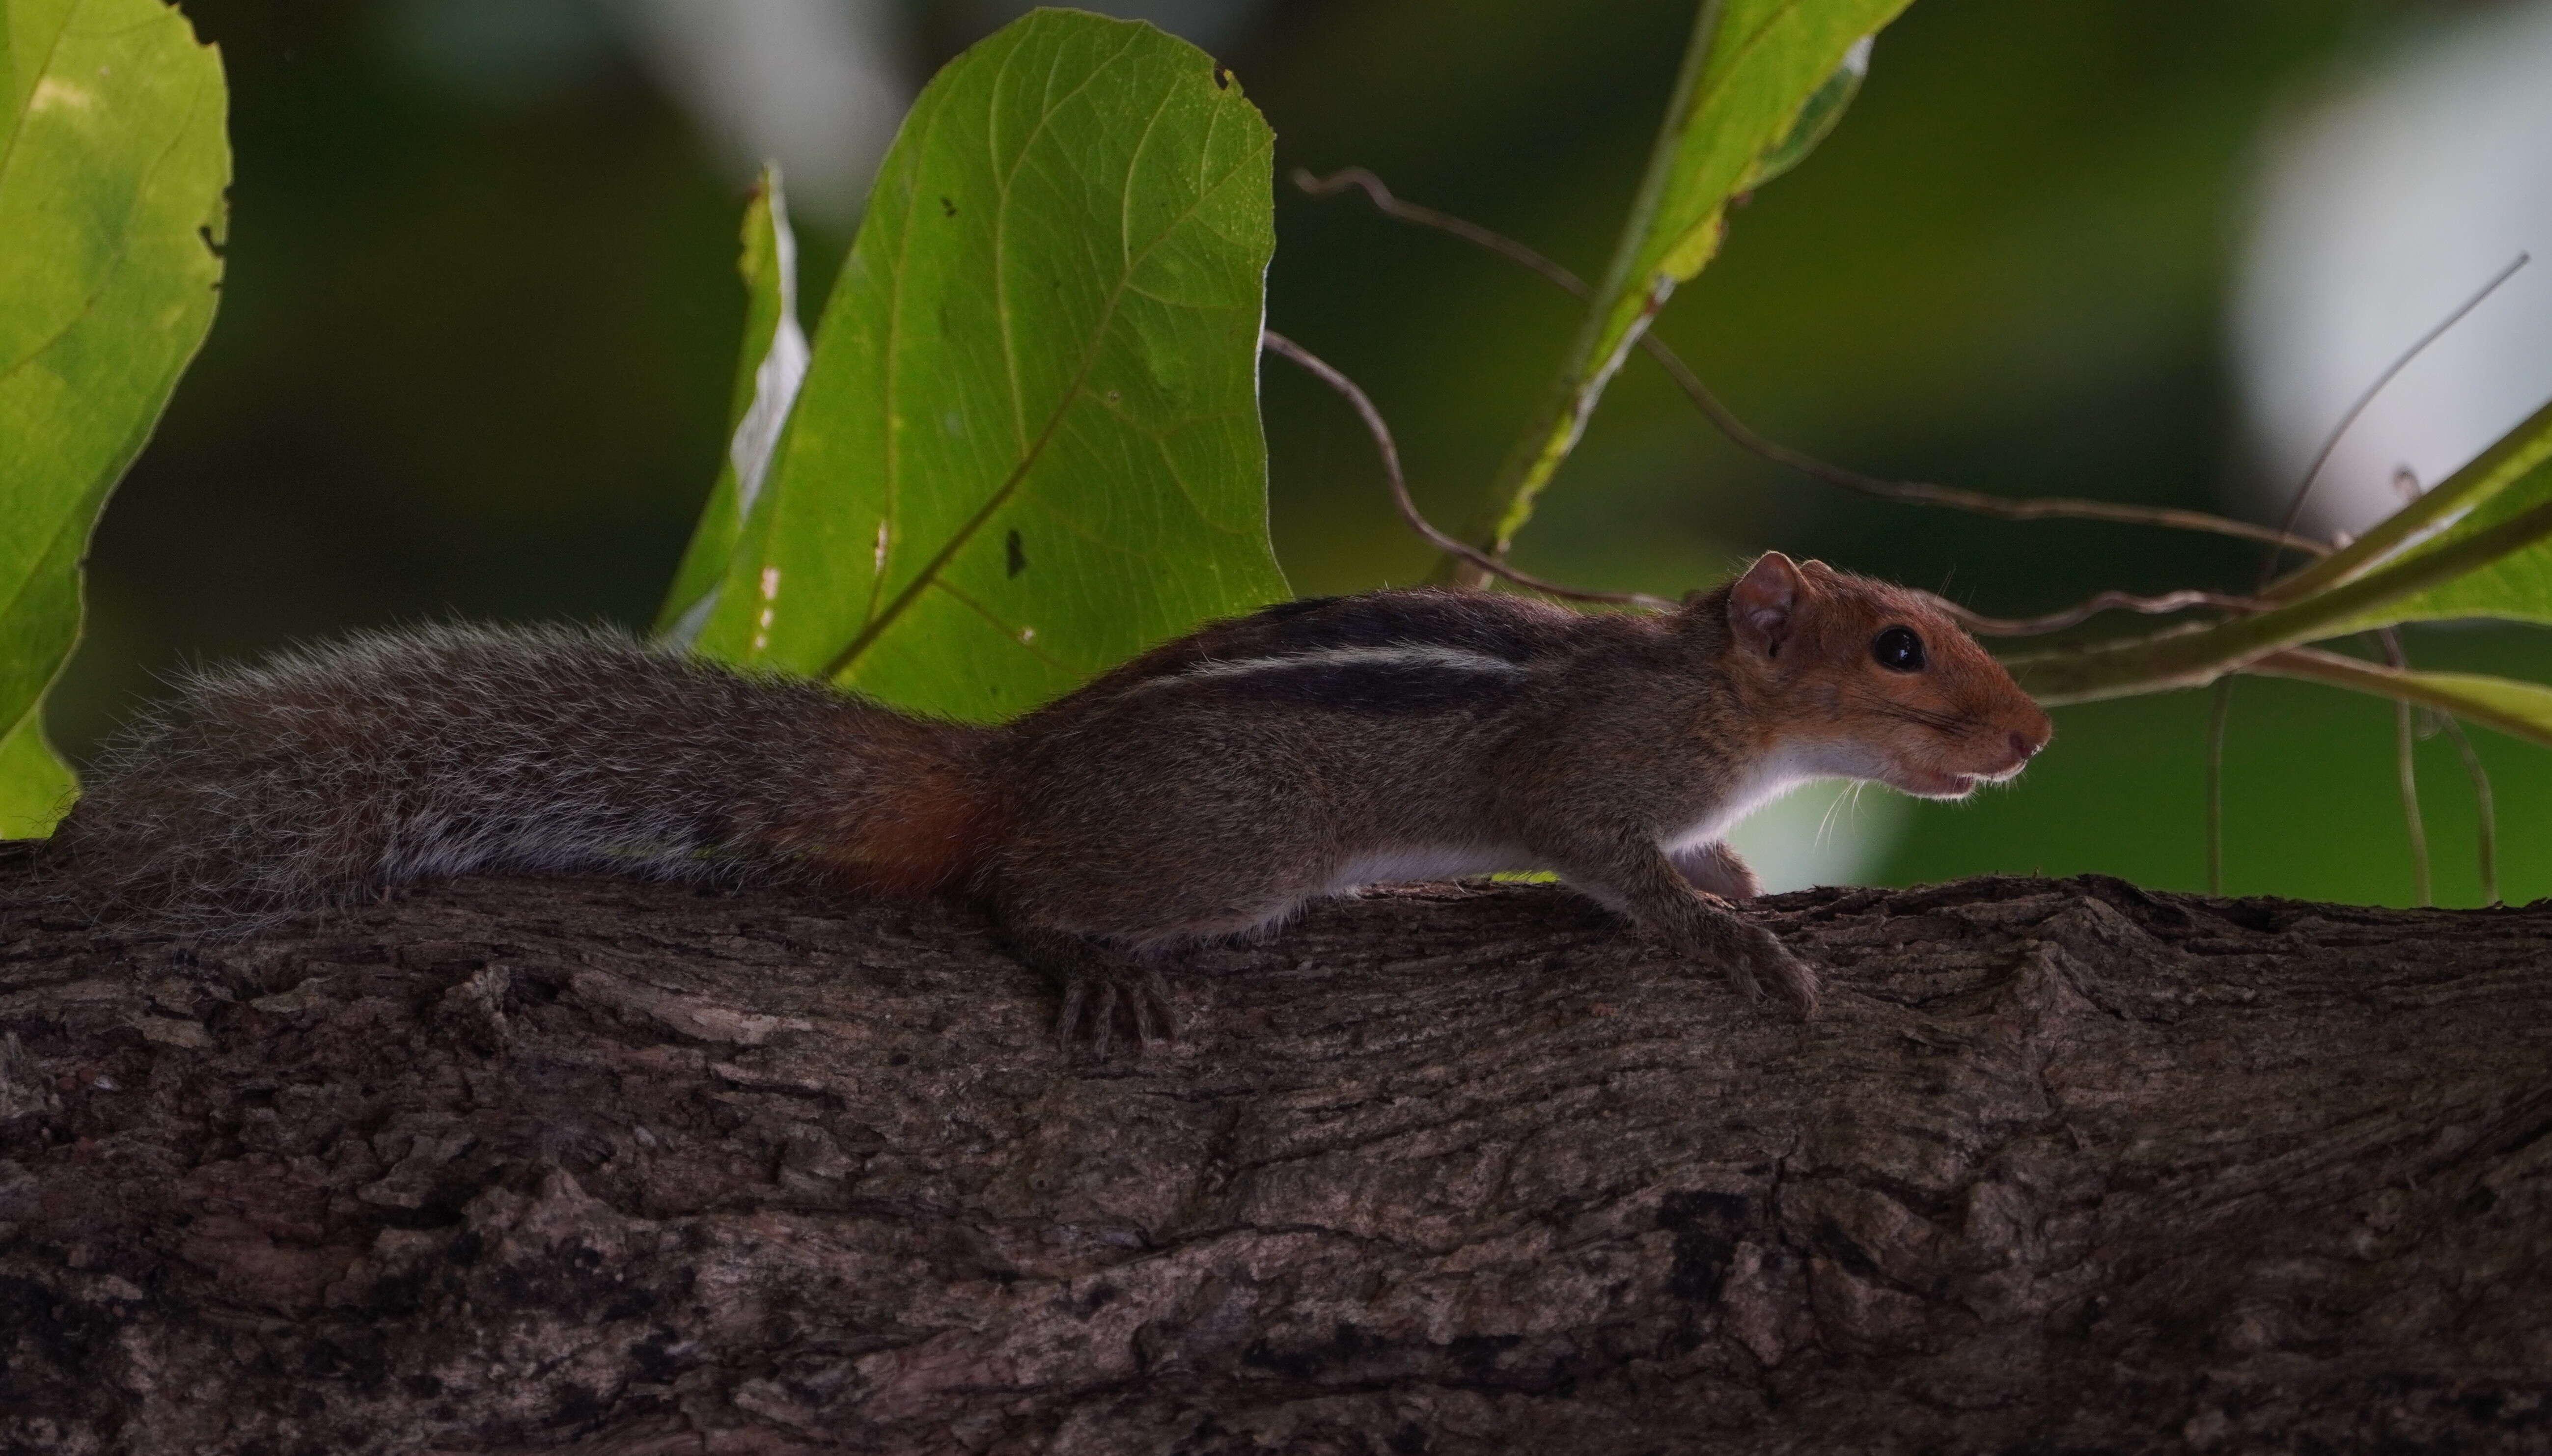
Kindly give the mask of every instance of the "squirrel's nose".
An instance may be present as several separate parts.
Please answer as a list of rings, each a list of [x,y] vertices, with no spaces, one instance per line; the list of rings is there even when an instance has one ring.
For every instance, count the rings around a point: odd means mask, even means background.
[[[2021,761],[2026,762],[2033,758],[2045,745],[2043,740],[2033,740],[2019,731],[2013,730],[2008,735],[2010,745]]]

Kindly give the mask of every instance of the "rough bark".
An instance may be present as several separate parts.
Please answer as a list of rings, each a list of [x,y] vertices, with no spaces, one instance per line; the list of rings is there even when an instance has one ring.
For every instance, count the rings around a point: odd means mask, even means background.
[[[1178,983],[1186,1042],[1107,1064],[1059,1056],[1044,1035],[1053,1000],[968,911],[579,881],[469,881],[252,941],[210,945],[94,930],[15,901],[0,937],[0,1445],[62,1452],[1423,1452],[2545,1450],[2552,1435],[2552,907],[2432,913],[2146,893],[2112,881],[1981,880],[1911,891],[1821,891],[1773,899],[1769,921],[1831,970],[1826,1014],[1810,1026],[1748,1003],[1553,888],[1425,888],[1325,907],[1270,942],[1204,954]]]

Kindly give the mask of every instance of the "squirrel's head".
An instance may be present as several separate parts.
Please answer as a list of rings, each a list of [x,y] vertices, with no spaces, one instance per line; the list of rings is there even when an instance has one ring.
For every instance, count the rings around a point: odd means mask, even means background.
[[[1979,785],[2015,777],[2053,736],[2049,718],[1998,663],[1925,594],[1767,552],[1722,592],[1697,593],[1686,601],[1687,616],[1724,616],[1727,648],[1723,662],[1736,689],[1772,732],[1767,748],[1813,774],[1875,780],[1912,795],[1962,799]]]

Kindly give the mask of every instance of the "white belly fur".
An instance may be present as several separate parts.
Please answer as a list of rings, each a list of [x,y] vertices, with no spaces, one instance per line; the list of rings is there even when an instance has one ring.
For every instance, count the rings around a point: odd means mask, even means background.
[[[1359,856],[1339,869],[1324,887],[1326,893],[1343,893],[1368,885],[1444,880],[1492,873],[1547,869],[1518,845],[1401,845]],[[1659,846],[1671,854],[1715,842],[1757,809],[1802,783],[1825,777],[1867,777],[1849,764],[1825,762],[1825,756],[1791,752],[1757,764],[1708,815],[1661,838]],[[1572,886],[1619,909],[1619,896],[1605,889],[1571,883]]]
[[[1851,766],[1820,756],[1794,752],[1777,755],[1754,766],[1710,814],[1661,838],[1661,847],[1671,854],[1694,849],[1720,840],[1751,814],[1805,782],[1824,778],[1859,777]]]
[[[1494,845],[1413,845],[1400,846],[1359,856],[1339,869],[1325,887],[1327,892],[1339,893],[1374,884],[1443,880],[1506,871],[1534,869],[1531,858],[1521,847]]]

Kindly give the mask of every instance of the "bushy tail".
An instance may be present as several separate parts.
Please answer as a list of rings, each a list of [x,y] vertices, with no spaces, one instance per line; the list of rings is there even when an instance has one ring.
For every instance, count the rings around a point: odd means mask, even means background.
[[[57,834],[54,855],[71,890],[96,913],[214,933],[247,933],[304,909],[365,899],[400,882],[478,870],[597,870],[654,878],[704,879],[813,869],[895,889],[932,889],[970,872],[991,814],[981,765],[987,731],[906,717],[809,681],[744,674],[605,631],[441,627],[375,634],[184,679],[180,698],[138,725],[109,750]]]

